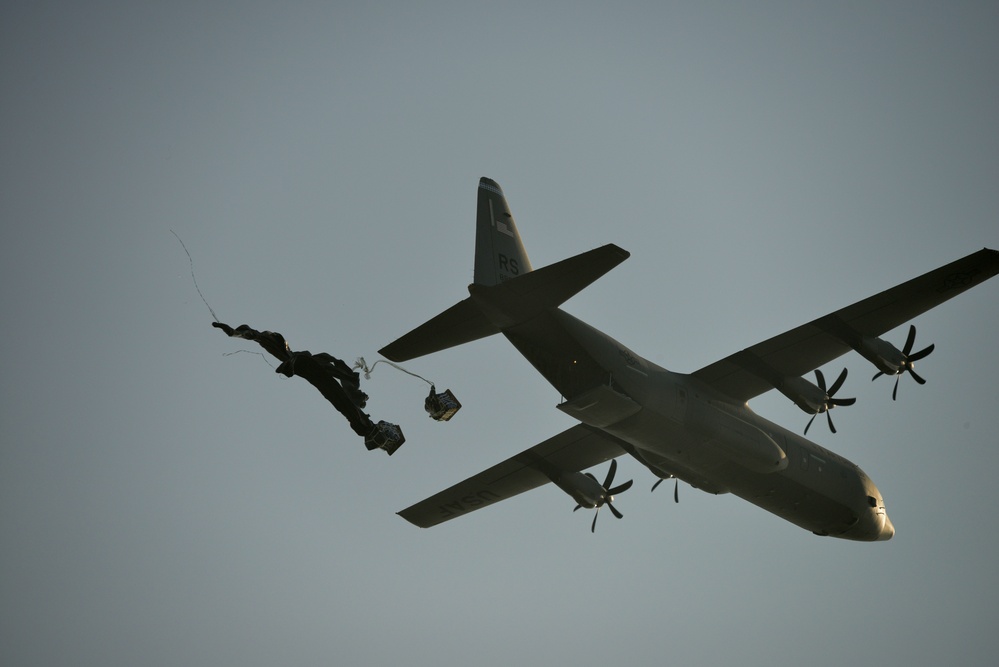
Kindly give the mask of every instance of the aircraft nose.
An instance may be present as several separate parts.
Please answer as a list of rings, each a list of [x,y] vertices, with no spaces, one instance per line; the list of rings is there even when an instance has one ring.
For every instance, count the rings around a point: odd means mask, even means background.
[[[884,523],[876,541],[885,541],[889,540],[894,536],[895,532],[893,524],[886,514],[884,516]]]

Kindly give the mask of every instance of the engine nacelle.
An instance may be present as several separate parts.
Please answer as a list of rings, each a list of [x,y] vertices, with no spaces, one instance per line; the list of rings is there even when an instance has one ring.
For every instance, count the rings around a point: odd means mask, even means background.
[[[898,374],[905,360],[905,355],[892,344],[877,337],[862,337],[856,351],[873,364],[878,370],[887,375],[894,375]]]
[[[549,476],[553,483],[573,498],[582,507],[591,509],[603,504],[605,491],[602,485],[594,478],[581,472],[560,472]]]
[[[816,385],[801,377],[786,378],[775,388],[791,400],[801,409],[808,414],[814,414],[823,410],[828,397],[826,392]]]

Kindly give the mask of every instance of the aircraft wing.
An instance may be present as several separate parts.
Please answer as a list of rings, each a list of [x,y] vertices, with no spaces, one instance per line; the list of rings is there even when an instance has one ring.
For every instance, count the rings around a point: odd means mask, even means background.
[[[879,336],[999,273],[999,251],[986,248],[947,265],[738,352],[698,370],[692,375],[735,400],[743,402],[767,391],[783,378],[804,375],[858,346],[861,338]]]
[[[550,474],[580,471],[623,454],[625,450],[610,436],[581,424],[573,427],[519,454],[397,513],[415,525],[425,529],[540,486],[551,481]]]

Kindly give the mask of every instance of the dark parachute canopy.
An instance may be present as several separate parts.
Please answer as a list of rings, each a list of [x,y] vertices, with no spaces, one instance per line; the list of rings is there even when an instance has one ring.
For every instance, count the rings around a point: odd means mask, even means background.
[[[359,375],[339,359],[327,353],[312,354],[308,351],[292,351],[282,334],[271,331],[258,331],[244,324],[234,328],[217,320],[212,326],[220,329],[231,337],[254,341],[281,362],[275,371],[289,377],[300,376],[314,386],[347,419],[355,433],[364,438],[366,447],[370,450],[381,448],[391,455],[404,443],[405,439],[399,426],[383,421],[375,423],[363,411],[368,397],[360,388]]]
[[[221,330],[230,337],[254,341],[281,362],[275,371],[289,377],[297,375],[310,383],[347,419],[355,433],[364,438],[368,450],[384,449],[390,456],[406,441],[399,425],[384,421],[373,422],[363,410],[369,397],[360,388],[360,376],[343,361],[327,353],[312,354],[308,351],[292,351],[283,335],[272,331],[258,331],[245,324],[234,328],[220,321],[202,292],[195,276],[193,259],[181,237],[171,230],[189,259],[192,280],[197,292],[214,319],[212,326]],[[450,390],[438,393],[431,382],[391,362],[385,362],[399,370],[419,378],[431,385],[430,393],[425,402],[425,409],[433,420],[445,422],[451,419],[461,406]],[[379,361],[369,368],[362,357],[354,367],[363,369],[367,379],[372,369]]]

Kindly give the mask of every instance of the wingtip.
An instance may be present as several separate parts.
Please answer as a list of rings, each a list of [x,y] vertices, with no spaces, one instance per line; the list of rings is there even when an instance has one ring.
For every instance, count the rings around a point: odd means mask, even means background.
[[[630,252],[613,243],[608,243],[595,250],[603,252],[608,256],[616,256],[618,264],[630,258],[631,254]]]
[[[400,363],[407,360],[399,357],[400,356],[393,352],[392,348],[392,344],[391,344],[378,350],[377,354],[391,362]]]
[[[422,525],[410,517],[405,514],[408,511],[405,509],[397,512],[396,514],[405,520],[412,525],[416,526],[418,528],[425,529],[429,527],[428,525]]]
[[[631,254],[630,252],[620,247],[612,243],[607,245],[615,250],[623,257],[622,261],[630,258]]]

